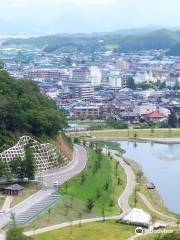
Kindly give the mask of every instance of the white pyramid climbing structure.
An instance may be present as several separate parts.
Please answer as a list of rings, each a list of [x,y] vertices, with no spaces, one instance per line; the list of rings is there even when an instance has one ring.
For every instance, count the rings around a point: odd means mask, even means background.
[[[56,150],[53,145],[48,143],[42,144],[28,136],[22,136],[16,145],[8,149],[1,153],[0,152],[0,157],[4,163],[6,163],[9,168],[9,163],[15,158],[19,157],[22,159],[26,158],[25,157],[25,150],[27,145],[29,145],[32,150],[32,152],[34,156],[36,166],[36,170],[39,172],[46,171],[50,169],[54,168],[58,166],[58,154]]]

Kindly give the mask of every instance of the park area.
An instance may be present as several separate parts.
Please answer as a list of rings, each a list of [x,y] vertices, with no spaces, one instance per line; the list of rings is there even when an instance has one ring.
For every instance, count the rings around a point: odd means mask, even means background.
[[[61,229],[47,233],[38,235],[35,239],[36,240],[88,240],[118,240],[123,240],[127,239],[131,236],[134,235],[134,231],[135,227],[121,224],[113,222],[95,222],[97,223],[84,224],[86,225],[79,226],[75,226],[67,228]]]

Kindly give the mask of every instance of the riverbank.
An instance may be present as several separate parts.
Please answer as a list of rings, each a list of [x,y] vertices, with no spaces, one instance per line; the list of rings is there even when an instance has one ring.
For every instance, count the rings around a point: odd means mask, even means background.
[[[176,213],[173,212],[168,209],[164,204],[164,202],[158,191],[154,190],[148,190],[145,186],[148,181],[147,177],[143,174],[142,170],[138,163],[134,161],[127,158],[123,157],[124,161],[131,166],[136,176],[136,189],[129,199],[129,203],[132,208],[135,207],[141,208],[152,216],[153,220],[158,220],[167,221],[171,224],[176,221],[176,217],[177,217]]]
[[[136,172],[134,167],[129,163],[129,160],[125,159],[123,159],[121,155],[118,153],[121,151],[115,152],[117,151],[110,150],[110,152],[113,157],[117,162],[118,160],[120,164],[123,164],[124,171],[126,172],[127,178],[127,183],[126,188],[123,193],[120,197],[118,202],[119,206],[123,209],[123,213],[121,216],[109,217],[94,218],[87,220],[81,219],[77,221],[72,221],[62,224],[56,225],[42,229],[39,229],[35,231],[31,231],[25,234],[32,237],[35,234],[39,234],[36,239],[44,239],[43,237],[47,236],[50,237],[58,235],[58,236],[62,234],[60,233],[66,232],[66,229],[64,229],[56,231],[56,230],[61,228],[68,227],[67,229],[68,233],[72,233],[72,226],[76,225],[80,225],[76,228],[79,228],[81,223],[82,225],[92,222],[97,222],[93,224],[96,225],[101,225],[100,229],[102,230],[102,235],[105,232],[104,227],[105,223],[104,222],[106,218],[106,220],[115,219],[120,219],[126,212],[130,210],[130,204],[128,204],[128,200],[130,196],[133,196],[133,189],[135,188],[136,182],[135,176],[133,177],[129,177],[135,175],[134,172],[137,173]],[[88,230],[89,231],[85,231],[84,234],[89,234],[89,236],[93,236],[93,239],[96,239],[91,233],[93,232],[93,227],[92,229],[90,224]],[[159,214],[155,219],[154,216],[151,211],[150,215],[151,214],[153,216],[153,220],[160,219],[160,218]],[[125,225],[125,229],[123,226],[121,233],[122,235],[125,230],[127,225]],[[109,237],[108,239],[113,240],[115,239]],[[132,171],[131,173],[127,170],[129,169]],[[128,190],[129,187],[132,190]],[[40,235],[42,234],[41,233],[47,233],[45,234]],[[101,223],[97,221],[102,221]],[[119,227],[122,226],[118,224]],[[139,169],[137,168],[136,168],[137,171]],[[118,237],[116,236],[115,240]],[[97,239],[100,239],[99,236]],[[133,173],[132,169],[134,169]],[[80,193],[81,195],[81,191],[79,191]],[[146,212],[150,211],[146,211],[146,208],[145,210]],[[81,239],[80,237],[77,239]],[[75,185],[73,186],[76,186],[76,182]],[[74,236],[74,231],[73,234]],[[106,237],[108,236],[107,234]],[[90,239],[92,238],[87,238]]]
[[[100,137],[92,139],[95,141],[99,141],[100,143],[100,141],[104,142],[109,141],[126,141],[133,142],[146,143],[151,142],[151,143],[168,144],[180,144],[180,138],[135,138],[137,139],[133,138],[126,138],[118,137],[120,138],[111,137],[103,138]]]
[[[180,130],[179,128],[177,129],[127,129],[117,130],[119,129],[113,130],[115,129],[109,130],[93,131],[89,131],[88,133],[90,138],[91,137],[97,139],[120,139],[118,138],[125,139],[133,139],[138,140],[136,139],[143,140],[152,140],[156,141],[157,140],[159,141],[165,139],[164,141],[169,141],[169,139],[180,143]],[[86,136],[87,138],[87,134],[85,134]],[[82,136],[82,133],[78,133],[81,134]]]

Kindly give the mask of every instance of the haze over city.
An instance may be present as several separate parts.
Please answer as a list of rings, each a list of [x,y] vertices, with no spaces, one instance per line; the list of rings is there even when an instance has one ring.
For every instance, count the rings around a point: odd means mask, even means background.
[[[0,35],[24,34],[36,34],[59,33],[91,32],[98,32],[118,30],[124,28],[137,28],[149,25],[177,27],[180,20],[179,10],[180,8],[180,2],[176,0],[166,0],[164,5],[164,0],[155,1],[155,0],[106,0],[59,0],[9,0],[5,1],[1,0]]]

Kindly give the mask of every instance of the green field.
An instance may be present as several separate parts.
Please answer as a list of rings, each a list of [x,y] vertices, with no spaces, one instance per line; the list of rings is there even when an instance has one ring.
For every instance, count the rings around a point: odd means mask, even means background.
[[[121,211],[118,205],[118,199],[122,192],[125,188],[126,184],[126,175],[123,169],[118,165],[117,176],[116,175],[115,165],[116,166],[115,160],[112,160],[107,156],[102,155],[101,166],[96,173],[93,173],[94,166],[97,163],[98,155],[92,148],[89,152],[89,160],[86,168],[83,173],[71,180],[66,184],[59,190],[62,199],[50,208],[45,211],[30,223],[26,226],[26,230],[40,228],[52,225],[79,219],[81,215],[82,219],[98,217],[98,216],[102,217],[103,212],[105,216],[111,216],[116,214],[120,214]],[[87,211],[87,206],[86,208],[88,198],[93,198],[94,206],[91,212]],[[107,190],[104,189],[104,184],[105,186],[107,180],[109,182],[109,186]],[[118,177],[120,179],[120,183],[118,186]],[[82,185],[82,177],[84,180]]]
[[[151,234],[141,237],[138,238],[138,240],[180,240],[180,231],[176,229],[170,228],[172,229],[169,229],[171,233],[172,230],[172,233],[160,234],[156,234],[158,233]]]
[[[94,208],[91,213],[88,213],[85,209],[86,207],[84,202],[76,198],[72,198],[72,197],[68,195],[64,195],[62,200],[59,201],[54,205],[47,209],[43,212],[26,226],[25,225],[25,230],[32,230],[49,226],[66,222],[70,222],[70,221],[79,219],[79,213],[82,213],[82,219],[93,218],[98,217],[96,212]]]
[[[84,172],[80,176],[76,177],[63,187],[59,190],[61,194],[67,194],[87,203],[87,199],[92,199],[94,203],[94,207],[97,213],[101,215],[103,210],[105,213],[107,215],[119,214],[121,210],[120,211],[119,207],[117,203],[119,197],[123,191],[126,185],[126,176],[123,169],[119,165],[116,175],[116,164],[115,160],[111,160],[109,157],[102,154],[98,155],[92,148],[89,152],[89,160],[86,168]],[[97,163],[99,157],[100,159],[100,166],[98,170],[94,174],[94,168],[95,170]],[[106,186],[107,182],[109,185],[108,187]],[[119,185],[118,183],[119,180]]]
[[[134,229],[136,229],[132,226],[124,225],[118,223],[112,222],[97,222],[95,223],[85,224],[80,227],[81,226],[75,226],[54,231],[47,233],[42,234],[35,237],[35,240],[125,240],[129,238],[130,236],[134,235]]]
[[[91,136],[98,138],[134,138],[136,133],[136,138],[179,138],[180,136],[180,130],[179,128],[177,129],[153,129],[155,130],[147,129],[138,129],[120,130],[110,130],[94,131],[88,132],[92,135]]]

